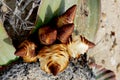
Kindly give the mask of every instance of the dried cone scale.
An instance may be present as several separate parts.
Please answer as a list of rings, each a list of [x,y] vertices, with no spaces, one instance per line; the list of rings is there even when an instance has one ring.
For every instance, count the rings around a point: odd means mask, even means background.
[[[71,7],[64,13],[56,19],[56,24],[58,28],[62,27],[64,25],[69,24],[74,22],[75,15],[77,6],[75,5],[74,5]]]
[[[55,39],[56,41],[57,34],[57,30],[53,29],[49,26],[45,26],[40,28],[39,29],[38,33],[40,42],[45,45],[49,45],[53,43],[54,43]]]
[[[39,52],[37,56],[39,58],[40,64],[41,69],[48,73],[52,73],[54,75],[58,75],[56,74],[64,70],[67,66],[69,62],[69,56],[67,50],[66,45],[62,44],[53,44],[55,45],[47,46],[43,47]]]
[[[95,44],[89,41],[84,37],[83,38],[80,34],[80,36],[76,36],[72,37],[68,44],[67,45],[70,56],[74,58],[79,58],[81,53],[82,54],[83,54],[87,52],[89,48],[91,48],[95,46]]]
[[[67,43],[68,40],[74,29],[74,24],[69,24],[65,25],[62,27],[58,29],[57,39],[63,43]]]
[[[24,62],[36,62],[37,60],[37,58],[35,52],[36,45],[32,42],[27,40],[26,40],[22,43],[21,43],[19,47],[15,53],[15,55],[20,56],[23,58]]]

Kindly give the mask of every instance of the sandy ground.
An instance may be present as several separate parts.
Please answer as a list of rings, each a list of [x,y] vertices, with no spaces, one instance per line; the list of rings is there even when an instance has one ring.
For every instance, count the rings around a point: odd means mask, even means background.
[[[89,56],[94,58],[96,63],[102,65],[108,69],[110,69],[114,71],[117,75],[117,80],[120,80],[120,0],[101,0],[101,15],[100,26],[95,39],[96,47],[93,48],[90,52]]]

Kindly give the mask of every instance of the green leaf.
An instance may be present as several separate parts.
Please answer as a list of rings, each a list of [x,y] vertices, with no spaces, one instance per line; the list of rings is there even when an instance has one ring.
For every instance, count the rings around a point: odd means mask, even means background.
[[[11,39],[6,32],[3,26],[3,24],[1,20],[0,21],[0,66],[6,65],[17,59],[17,58],[19,58],[14,55],[15,49],[12,44],[12,40]]]
[[[100,12],[101,5],[101,1],[99,0],[78,0],[79,2],[78,3],[78,7],[75,20],[75,26],[76,24],[75,29],[77,33],[78,31],[78,34],[81,34],[91,41],[94,41],[95,36],[99,26]]]
[[[98,28],[100,13],[100,0],[41,0],[41,3],[38,10],[38,15],[37,17],[35,26],[36,26],[34,31],[33,29],[33,32],[41,26],[48,23],[52,18],[60,15],[73,5],[76,4],[77,6],[77,11],[75,19],[75,29],[74,33],[77,34],[81,34],[88,38],[89,40],[93,41],[97,30]]]

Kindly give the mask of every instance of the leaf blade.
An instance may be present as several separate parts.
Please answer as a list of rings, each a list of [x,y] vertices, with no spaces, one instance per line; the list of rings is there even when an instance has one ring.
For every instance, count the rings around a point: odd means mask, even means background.
[[[3,24],[1,20],[0,21],[0,35],[1,33],[0,38],[0,66],[6,65],[17,59],[18,57],[14,55],[15,49],[12,44],[11,38],[9,37],[3,26]]]

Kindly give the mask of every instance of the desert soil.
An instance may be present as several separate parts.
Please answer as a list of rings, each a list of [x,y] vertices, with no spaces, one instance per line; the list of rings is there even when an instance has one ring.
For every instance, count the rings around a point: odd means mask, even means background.
[[[120,80],[120,0],[101,0],[101,16],[99,29],[96,35],[95,41],[96,45],[96,46],[88,52],[91,54],[88,54],[89,56],[94,58],[96,63],[102,65],[108,69],[112,70],[116,73],[117,77],[117,80]]]

